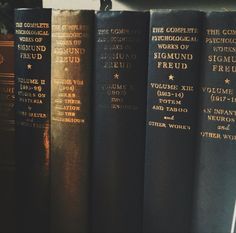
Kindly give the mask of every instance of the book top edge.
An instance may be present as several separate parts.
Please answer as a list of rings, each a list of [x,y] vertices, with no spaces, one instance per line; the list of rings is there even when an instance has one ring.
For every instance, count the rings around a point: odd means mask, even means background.
[[[46,8],[37,7],[33,8],[16,8],[13,10],[18,11],[45,11],[43,10],[47,11],[48,10],[62,12],[80,12],[80,11],[84,12],[88,11],[86,12],[105,13],[117,13],[115,14],[124,13],[139,13],[141,12],[146,13],[150,12],[151,14],[156,13],[197,13],[214,14],[218,14],[225,13],[232,14],[236,13],[236,10],[228,10],[224,9],[220,10],[211,10],[213,11],[208,10],[180,9],[160,9],[140,10],[114,10],[106,11],[87,9],[64,9],[50,8]]]
[[[37,10],[41,11],[48,10],[54,11],[69,12],[86,11],[97,12],[95,13],[99,12],[100,14],[100,12],[109,13],[125,13],[123,12],[132,13],[149,12],[149,10],[116,10],[104,11],[100,10],[86,9],[68,9],[52,8],[15,8],[16,11],[26,11]]]

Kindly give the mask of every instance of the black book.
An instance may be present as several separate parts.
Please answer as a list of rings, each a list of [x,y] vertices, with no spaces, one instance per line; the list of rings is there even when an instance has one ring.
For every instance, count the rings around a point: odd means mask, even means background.
[[[199,142],[198,149],[196,178],[193,227],[193,232],[204,232],[235,233],[236,229],[236,158],[235,154],[236,150],[236,75],[236,58],[235,53],[236,33],[235,29],[236,19],[236,12],[211,12],[206,15],[204,30],[204,34],[205,40],[203,45],[202,60],[202,76],[200,90],[201,99],[199,113],[200,126],[198,136]]]
[[[141,12],[122,12],[97,12],[95,22],[95,69],[94,92],[94,105],[93,166],[93,186],[92,190],[93,200],[93,232],[141,232],[142,224],[143,177],[144,173],[145,133],[146,101],[147,58],[149,14]]]
[[[150,32],[149,61],[147,110],[146,149],[145,176],[144,211],[144,221],[143,232],[190,232],[192,205],[193,183],[193,173],[196,143],[198,89],[200,74],[200,60],[201,40],[203,13],[195,11],[167,10],[160,10],[156,11],[151,11]]]

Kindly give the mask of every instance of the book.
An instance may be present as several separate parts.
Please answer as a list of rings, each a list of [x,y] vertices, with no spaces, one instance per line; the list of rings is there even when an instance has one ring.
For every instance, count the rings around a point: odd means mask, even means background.
[[[50,179],[49,175],[50,163],[50,93],[51,67],[51,9],[17,9],[15,12],[15,56],[16,94],[15,98],[16,126],[16,167],[17,189],[17,230],[20,232],[49,232],[49,221]]]
[[[15,140],[15,128],[14,105],[14,7],[29,7],[31,6],[40,7],[42,3],[40,0],[32,1],[26,2],[28,1],[21,0],[15,1],[7,0],[0,2],[0,110],[0,145],[1,149],[0,158],[0,166],[14,166],[15,164],[14,144]]]
[[[92,232],[141,232],[142,228],[143,181],[144,171],[145,137],[146,99],[148,36],[149,13],[139,12],[128,12],[122,11],[106,12],[98,11],[95,17],[95,44],[94,93],[93,114],[94,118],[93,147],[93,183],[92,190],[93,220],[92,225],[93,227]]]
[[[1,149],[0,158],[0,166],[13,166],[15,161],[14,160],[14,61],[14,33],[13,10],[13,6],[7,2],[5,3],[0,3],[0,52],[0,110],[0,145]]]
[[[1,0],[0,3],[0,110],[0,146],[1,150],[0,155],[0,184],[1,188],[0,199],[0,232],[16,232],[16,225],[15,227],[16,220],[15,211],[16,213],[15,188],[15,133],[14,100],[14,11],[14,7],[21,6],[21,7],[32,6],[41,6],[41,1],[34,2],[32,1],[26,5],[26,2],[22,0],[17,1]]]
[[[93,51],[94,15],[94,11],[87,11],[83,10],[79,11],[54,10],[52,13],[52,65],[51,88],[51,191],[51,218],[52,222],[51,227],[51,232],[90,232],[89,211],[90,198],[91,144],[91,110]]]
[[[144,219],[143,232],[190,232],[191,224],[193,185],[193,174],[196,144],[198,90],[200,74],[200,55],[202,40],[203,13],[196,11],[170,10],[151,10],[150,29],[148,85],[146,135],[145,187],[144,194]]]
[[[193,232],[226,232],[235,233],[236,213],[236,175],[235,171],[236,163],[235,153],[236,147],[236,130],[235,119],[236,113],[235,109],[236,93],[236,85],[235,74],[236,70],[235,63],[235,44],[236,40],[235,25],[235,12],[208,12],[205,18],[204,29],[204,40],[202,54],[202,70],[200,90],[201,101],[200,102],[199,113],[198,148],[194,205]]]

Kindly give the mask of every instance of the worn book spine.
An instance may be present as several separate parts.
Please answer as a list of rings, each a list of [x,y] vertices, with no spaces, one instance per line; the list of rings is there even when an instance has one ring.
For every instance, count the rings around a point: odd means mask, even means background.
[[[50,88],[51,66],[51,9],[19,9],[15,11],[15,77],[15,90],[16,136],[16,162],[17,196],[17,231],[22,232],[49,232],[49,188],[50,136],[49,132],[50,110]]]
[[[92,190],[93,200],[93,232],[141,232],[142,228],[143,177],[144,173],[145,133],[146,105],[147,56],[148,50],[148,36],[149,14],[140,12],[121,12],[97,12],[95,22],[95,67],[94,90],[94,107],[93,164],[93,186]]]
[[[199,142],[198,148],[196,180],[194,204],[193,232],[222,232],[236,233],[236,155],[235,157],[236,146],[236,58],[235,54],[236,48],[235,12],[210,12],[206,15],[204,30],[204,42],[202,56],[202,76],[200,88],[201,102],[200,101],[199,115],[200,125],[198,134]]]
[[[93,52],[94,12],[82,10],[78,11],[54,10],[52,14],[52,67],[51,90],[51,192],[51,215],[52,223],[51,228],[52,232],[90,232],[89,227],[90,182],[91,164],[91,98],[92,92]]]
[[[0,184],[1,188],[0,197],[0,232],[15,232],[15,214],[16,210],[15,193],[15,143],[15,127],[14,104],[15,100],[14,93],[14,9],[17,6],[15,1],[5,0],[7,1],[0,1],[0,146],[1,150],[0,155]],[[25,7],[25,2],[21,0],[17,0],[17,5],[20,6]],[[38,0],[38,6],[40,5]]]
[[[14,29],[13,16],[14,14],[12,6],[8,3],[0,4],[0,67],[0,123],[0,145],[1,149],[0,158],[0,166],[14,166],[14,32],[13,34]]]
[[[14,56],[14,29],[13,14],[14,16],[13,6],[8,3],[4,4],[0,3],[0,149],[1,147],[0,156],[0,184],[1,188],[0,199],[0,220],[0,232],[15,232],[15,202],[14,193],[15,189],[14,176],[15,169],[14,150],[14,140],[15,142],[14,133],[15,133],[14,126]]]
[[[150,30],[149,61],[148,81],[146,147],[145,176],[144,211],[144,224],[143,228],[144,232],[190,232],[192,204],[193,184],[193,173],[196,143],[198,90],[200,74],[200,54],[201,48],[203,13],[195,11],[165,10],[158,10],[156,11],[151,11]]]
[[[0,168],[3,167],[7,168],[11,167],[14,168],[15,162],[15,156],[14,152],[15,146],[15,128],[14,105],[15,100],[14,95],[14,8],[16,7],[37,6],[41,6],[40,1],[27,3],[23,0],[13,1],[8,0],[0,2],[0,110],[0,146],[1,150],[0,157]]]
[[[0,158],[0,166],[14,166],[15,161],[14,160],[14,105],[14,35],[13,10],[9,4],[1,6],[0,11],[1,11],[0,18],[0,28],[1,32],[0,37],[0,110],[0,145],[1,149]]]

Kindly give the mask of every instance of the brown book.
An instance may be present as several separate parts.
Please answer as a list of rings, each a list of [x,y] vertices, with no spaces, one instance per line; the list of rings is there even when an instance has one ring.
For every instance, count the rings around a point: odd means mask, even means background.
[[[52,224],[51,228],[52,232],[89,232],[89,207],[90,159],[90,151],[91,147],[90,143],[91,107],[90,101],[91,97],[92,65],[93,37],[93,21],[94,15],[93,11],[59,11],[54,10],[52,13],[52,65],[51,88],[51,187],[51,214]]]

